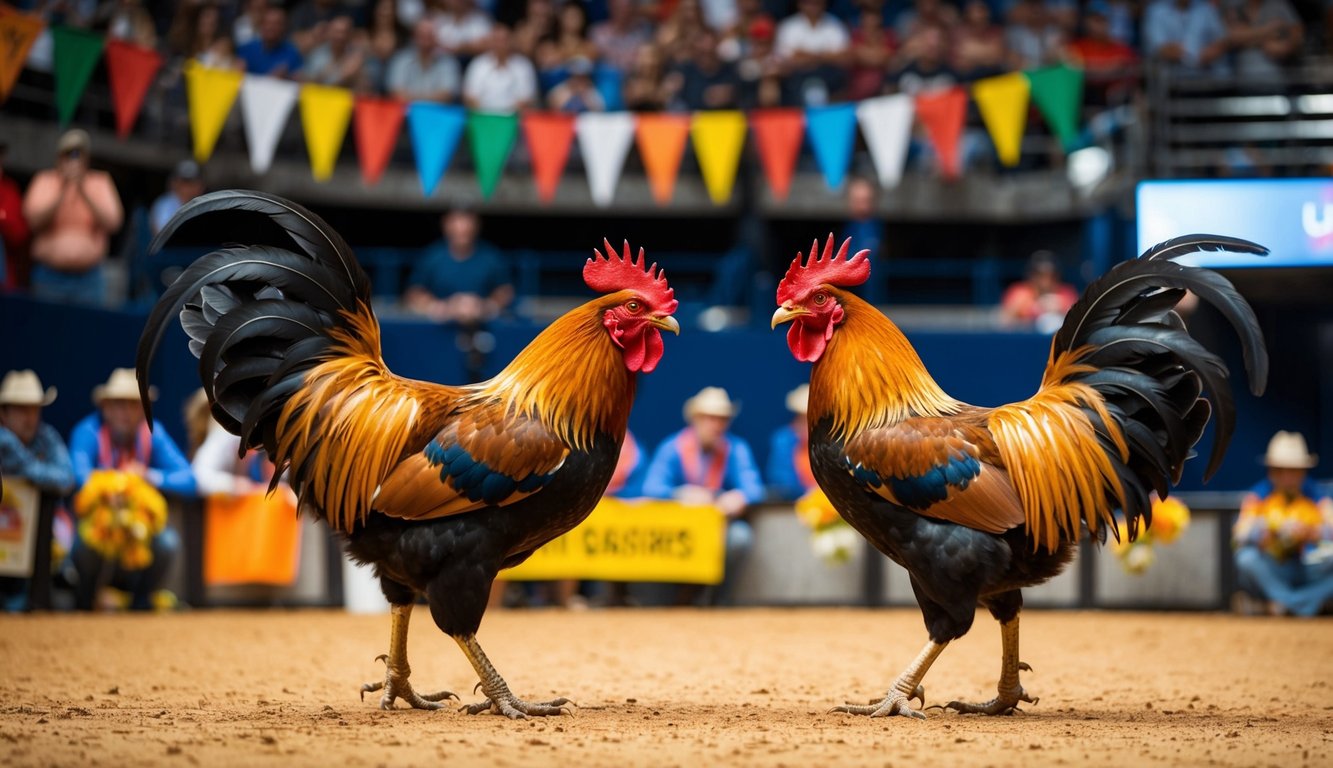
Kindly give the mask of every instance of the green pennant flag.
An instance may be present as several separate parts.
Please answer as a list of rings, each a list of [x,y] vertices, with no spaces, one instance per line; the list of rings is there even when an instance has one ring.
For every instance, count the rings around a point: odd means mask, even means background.
[[[1083,71],[1063,65],[1024,72],[1031,85],[1031,98],[1052,130],[1062,143],[1066,151],[1071,150],[1078,137],[1078,128],[1083,86]]]
[[[518,118],[516,114],[499,114],[468,112],[466,131],[474,160],[479,184],[484,198],[489,199],[493,194],[518,133]]]
[[[69,123],[87,85],[89,79],[102,53],[105,41],[101,35],[85,30],[55,25],[51,30],[54,52],[55,97],[59,121],[62,126]]]

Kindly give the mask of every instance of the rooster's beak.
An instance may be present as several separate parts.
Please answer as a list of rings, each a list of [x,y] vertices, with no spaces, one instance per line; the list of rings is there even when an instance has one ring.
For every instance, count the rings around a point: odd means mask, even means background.
[[[793,306],[789,304],[785,304],[776,310],[772,317],[771,324],[771,328],[776,329],[778,325],[791,321],[800,316],[812,314],[808,310],[800,306]]]
[[[680,327],[678,321],[672,316],[668,315],[660,317],[650,317],[649,322],[654,326],[662,330],[669,331],[677,335],[680,333]]]

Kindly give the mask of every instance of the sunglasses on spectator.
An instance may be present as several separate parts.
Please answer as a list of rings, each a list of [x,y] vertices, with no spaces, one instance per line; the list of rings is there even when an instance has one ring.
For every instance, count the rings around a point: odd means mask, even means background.
[[[83,154],[83,150],[75,148],[76,149],[67,150],[60,155],[62,159],[77,159],[81,158]]]

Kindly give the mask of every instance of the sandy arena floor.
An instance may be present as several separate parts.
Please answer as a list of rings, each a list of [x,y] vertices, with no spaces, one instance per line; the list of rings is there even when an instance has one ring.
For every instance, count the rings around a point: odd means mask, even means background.
[[[208,612],[162,616],[0,617],[0,764],[7,766],[347,765],[351,766],[506,765],[878,765],[1236,765],[1308,766],[1333,764],[1333,622],[1198,615],[1024,613],[1023,658],[1036,669],[1024,682],[1041,703],[1014,717],[988,718],[933,713],[927,721],[875,720],[825,713],[830,705],[880,694],[925,639],[916,610],[819,610],[496,612],[487,617],[480,639],[519,696],[533,700],[567,694],[581,705],[575,716],[514,722],[496,716],[405,710],[385,713],[357,696],[360,683],[383,675],[373,656],[386,650],[388,619],[329,612]],[[992,696],[999,663],[999,631],[983,614],[970,635],[948,649],[925,681],[930,703]],[[421,691],[447,686],[469,700],[475,678],[454,644],[435,630],[424,607],[417,609],[410,644],[413,681]]]

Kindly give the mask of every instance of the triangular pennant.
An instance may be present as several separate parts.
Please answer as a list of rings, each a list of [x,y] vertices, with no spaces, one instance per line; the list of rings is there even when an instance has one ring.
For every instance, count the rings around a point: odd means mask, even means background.
[[[489,199],[495,190],[518,133],[518,118],[516,113],[500,114],[473,112],[468,115],[466,130],[475,164],[478,182],[484,199]]]
[[[548,203],[555,198],[559,182],[566,165],[575,134],[575,117],[570,114],[550,112],[525,112],[520,119],[531,163],[534,181],[540,201]]]
[[[372,186],[378,183],[393,154],[406,112],[406,104],[398,99],[358,96],[355,102],[353,119],[355,140],[362,176],[366,185]]]
[[[690,127],[690,119],[688,115],[666,114],[643,114],[638,117],[636,129],[636,143],[647,174],[654,199],[660,205],[669,204],[672,198]]]
[[[758,109],[749,114],[749,121],[754,134],[756,147],[762,167],[774,198],[778,200],[785,200],[789,193],[805,131],[805,115],[801,110],[793,108]]]
[[[246,75],[243,81],[239,97],[251,168],[255,174],[264,174],[270,169],[275,152],[292,110],[296,103],[300,87],[296,82],[274,77],[255,75]]]
[[[430,102],[414,102],[407,108],[407,120],[418,172],[424,195],[431,196],[449,164],[464,130],[467,112],[461,107]]]
[[[221,131],[242,84],[243,76],[239,71],[207,68],[192,59],[186,62],[185,71],[189,119],[196,161],[205,163],[212,154]]]
[[[145,97],[162,62],[161,56],[155,50],[143,48],[120,40],[109,40],[106,47],[106,56],[109,84],[111,89],[118,136],[123,139],[128,136],[140,112]]]
[[[1025,72],[1031,86],[1031,98],[1053,132],[1060,140],[1067,152],[1078,141],[1078,125],[1084,80],[1083,70],[1061,65],[1032,71]]]
[[[840,188],[850,166],[855,141],[856,111],[854,104],[838,104],[829,106],[809,107],[806,111],[806,130],[818,165],[828,186],[833,189]]]
[[[41,18],[14,11],[7,6],[0,6],[0,104],[6,100],[14,83],[28,56],[30,48],[46,26]]]
[[[622,171],[624,162],[634,137],[635,116],[628,112],[594,113],[582,113],[576,117],[575,128],[592,198],[597,206],[606,206],[611,204]]]
[[[917,117],[924,127],[937,156],[941,173],[946,179],[957,179],[961,174],[959,146],[966,116],[967,94],[962,87],[948,89],[919,94],[915,98],[915,109]]]
[[[89,79],[103,50],[104,38],[99,34],[87,30],[56,25],[52,30],[54,61],[55,98],[59,123],[63,125],[68,124],[83,94]]]
[[[691,127],[693,144],[703,178],[711,200],[716,205],[723,205],[730,199],[734,185],[741,152],[743,148],[746,125],[745,117],[740,111],[710,111],[695,113]]]
[[[1030,86],[1027,77],[1017,72],[977,80],[972,86],[972,93],[1001,163],[1007,167],[1016,166],[1020,158],[1022,139],[1025,130],[1029,101]]]
[[[348,89],[322,85],[306,84],[300,87],[299,99],[302,122],[313,178],[317,181],[324,181],[331,177],[343,143],[354,105],[353,93]]]
[[[857,105],[857,116],[881,186],[887,189],[896,187],[900,183],[910,143],[914,108],[913,98],[905,93],[866,99]]]

